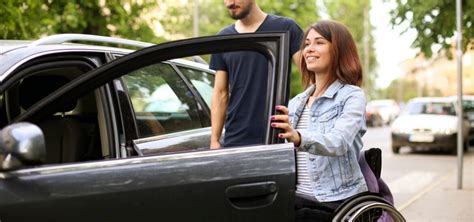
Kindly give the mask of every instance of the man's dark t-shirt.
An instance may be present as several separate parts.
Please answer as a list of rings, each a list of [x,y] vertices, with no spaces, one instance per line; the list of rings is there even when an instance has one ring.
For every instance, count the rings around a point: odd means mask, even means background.
[[[248,51],[233,52],[216,54],[212,55],[210,63],[210,69],[226,71],[228,75],[229,85],[229,97],[227,113],[225,124],[225,131],[223,145],[224,147],[256,144],[260,144],[264,143],[265,124],[264,113],[267,92],[268,70],[268,63],[266,58],[262,55],[256,52]],[[284,17],[272,15],[267,16],[256,32],[265,32],[290,31],[290,51],[289,60],[299,49],[301,40],[303,33],[300,27],[291,19]],[[235,25],[231,25],[220,31],[219,35],[234,34],[238,34]]]

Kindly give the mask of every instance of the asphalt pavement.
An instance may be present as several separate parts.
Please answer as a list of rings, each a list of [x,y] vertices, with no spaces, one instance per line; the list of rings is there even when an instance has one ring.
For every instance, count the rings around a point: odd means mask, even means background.
[[[449,222],[453,221],[460,222],[474,222],[474,151],[472,146],[470,151],[465,154],[463,161],[463,178],[462,189],[457,189],[458,177],[458,170],[455,166],[439,179],[435,181],[412,197],[401,206],[396,206],[409,222]]]

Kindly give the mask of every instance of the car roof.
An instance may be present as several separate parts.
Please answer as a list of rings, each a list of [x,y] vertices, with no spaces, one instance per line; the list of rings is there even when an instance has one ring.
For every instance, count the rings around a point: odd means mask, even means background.
[[[474,95],[462,95],[464,101],[465,100],[474,100]],[[457,95],[455,96],[449,96],[449,98],[456,100],[457,100],[458,96]]]
[[[16,64],[17,60],[29,57],[36,54],[57,51],[87,51],[120,53],[127,54],[141,48],[152,46],[154,45],[153,43],[143,42],[119,38],[84,34],[58,34],[56,35],[48,36],[35,41],[31,40],[0,40],[0,58],[2,58],[2,64],[0,64],[0,74],[3,73],[2,67],[7,66],[12,63]],[[183,59],[174,59],[173,62],[200,68],[209,69],[206,61],[199,57],[193,57],[191,61]],[[92,43],[106,43],[119,44],[125,46],[131,46],[135,49],[105,46],[94,44],[85,44],[71,43],[71,41],[84,41]]]
[[[81,41],[105,43],[111,43],[127,45],[131,45],[135,44],[136,47],[144,47],[153,45],[154,44],[122,39],[109,37],[81,34],[60,34],[46,37],[35,41],[29,40],[0,40],[0,58],[2,62],[0,65],[0,82],[13,70],[20,65],[36,57],[53,53],[68,52],[103,52],[122,53],[127,54],[134,51],[133,49],[113,47],[90,44],[83,44],[71,43],[71,41]]]
[[[101,44],[112,44],[142,48],[154,45],[155,44],[151,43],[143,42],[120,38],[85,34],[81,34],[68,33],[64,34],[58,34],[44,37],[37,40],[0,40],[0,55],[4,55],[8,54],[13,51],[20,49],[29,47],[44,46],[71,46],[71,45],[87,47],[96,47],[104,49],[111,49],[122,50],[127,48],[121,47],[115,47],[101,46]],[[75,44],[71,42],[86,42],[89,44]]]
[[[395,105],[393,104],[397,105],[396,101],[392,99],[381,99],[377,100],[372,100],[368,102],[368,104],[373,105]]]
[[[409,102],[453,102],[453,99],[446,97],[419,97],[411,99],[410,98]]]
[[[40,56],[54,53],[69,52],[106,52],[122,54],[128,54],[138,49],[155,45],[152,43],[142,42],[131,40],[112,37],[82,34],[60,34],[49,36],[36,40],[0,40],[0,59],[3,63],[0,63],[0,82],[2,82],[15,68],[32,59]],[[193,61],[182,59],[175,59],[170,61],[182,65],[196,67],[203,69],[209,70],[208,66],[205,61],[200,58],[192,58]],[[98,45],[96,44],[119,44],[125,46],[133,47],[136,49],[114,47]],[[71,43],[71,41],[83,41],[92,44],[85,44]]]
[[[9,51],[19,48],[24,47],[31,43],[33,41],[23,40],[0,40],[0,54],[3,54]]]
[[[209,65],[205,64],[200,61],[193,61],[185,59],[179,58],[177,59],[173,59],[169,61],[173,61],[171,62],[178,64],[185,66],[203,69],[214,72],[214,70],[209,69]]]

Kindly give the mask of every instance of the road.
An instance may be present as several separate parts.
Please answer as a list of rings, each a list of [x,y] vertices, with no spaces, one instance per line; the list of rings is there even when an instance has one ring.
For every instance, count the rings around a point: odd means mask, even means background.
[[[395,206],[402,212],[418,199],[431,190],[435,186],[445,181],[449,174],[457,173],[457,156],[439,152],[430,151],[423,151],[413,152],[408,148],[402,148],[399,154],[393,154],[391,148],[390,129],[387,127],[379,127],[375,128],[369,128],[367,133],[363,136],[364,143],[364,147],[378,147],[382,149],[383,158],[382,165],[383,163],[382,177],[388,184],[395,198]],[[474,158],[474,149],[471,147],[469,151],[465,154],[465,158]]]

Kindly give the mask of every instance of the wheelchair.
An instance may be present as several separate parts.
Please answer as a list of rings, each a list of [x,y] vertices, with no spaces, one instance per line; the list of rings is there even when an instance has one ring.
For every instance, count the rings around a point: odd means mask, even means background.
[[[335,210],[332,222],[377,222],[404,222],[406,221],[402,214],[393,206],[393,198],[388,187],[380,177],[381,173],[382,163],[381,150],[378,148],[372,148],[362,151],[359,158],[359,164],[366,180],[369,191],[356,195],[345,201]]]

